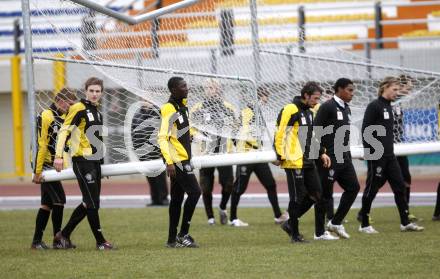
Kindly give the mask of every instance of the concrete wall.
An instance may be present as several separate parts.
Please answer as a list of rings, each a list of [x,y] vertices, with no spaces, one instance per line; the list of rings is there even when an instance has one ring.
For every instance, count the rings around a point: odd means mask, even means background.
[[[15,164],[14,159],[14,144],[12,132],[12,123],[11,100],[11,94],[0,94],[0,163],[0,173],[10,173],[14,172],[14,168]],[[29,116],[27,108],[26,95],[23,95],[23,123],[24,141],[25,159],[26,173],[31,173],[30,159],[30,155],[29,150],[30,150],[29,127]]]

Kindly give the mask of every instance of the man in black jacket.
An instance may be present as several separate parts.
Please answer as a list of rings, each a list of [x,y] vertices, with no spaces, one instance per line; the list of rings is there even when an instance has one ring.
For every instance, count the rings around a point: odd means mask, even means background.
[[[404,125],[404,111],[398,101],[393,104],[394,122],[394,143],[400,143],[403,141]],[[398,162],[401,169],[402,174],[405,184],[405,195],[409,205],[410,197],[411,183],[412,179],[409,168],[409,162],[407,156],[396,156]],[[403,75],[405,74],[399,76],[400,86],[400,90],[397,99],[407,96],[411,92],[413,84],[412,79],[409,75]],[[409,214],[410,221],[417,221],[417,218],[413,214]]]
[[[191,127],[206,139],[202,141],[202,153],[207,154],[220,154],[230,152],[232,147],[232,140],[228,138],[220,136],[225,126],[234,126],[238,125],[235,115],[236,108],[230,103],[225,100],[220,83],[213,79],[209,79],[205,86],[205,92],[206,96],[203,101],[195,104],[190,111],[190,117],[193,124],[197,124],[206,127],[206,131],[198,131],[195,127]],[[219,204],[219,210],[220,224],[226,225],[228,220],[226,207],[230,197],[233,186],[233,165],[217,167],[201,168],[199,173],[200,177],[200,186],[202,190],[202,196],[209,225],[216,224],[212,207],[215,169],[217,169],[219,182],[222,188],[221,193],[221,200]]]
[[[131,126],[132,142],[134,150],[140,161],[154,160],[162,158],[157,141],[157,136],[160,125],[160,109],[152,104],[148,103],[144,103],[136,112],[133,117]],[[167,199],[168,194],[166,172],[164,171],[156,176],[147,176],[147,180],[150,186],[151,203],[148,206],[165,206],[169,204],[168,197]]]
[[[299,220],[315,203],[315,240],[336,240],[339,238],[332,235],[324,229],[325,204],[323,203],[321,185],[314,160],[317,156],[317,150],[318,145],[313,134],[313,114],[311,110],[318,102],[321,96],[322,90],[316,82],[307,82],[301,90],[301,95],[294,98],[293,102],[284,106],[278,115],[274,140],[274,146],[277,156],[277,161],[273,164],[278,165],[285,170],[288,183],[289,197],[289,205],[288,209],[290,217],[289,221],[284,223],[281,228],[290,236],[292,243],[300,243],[307,242],[299,231]],[[329,157],[321,149],[319,154],[325,168],[330,167],[331,162]]]
[[[356,198],[360,188],[356,173],[353,165],[350,150],[350,135],[351,113],[348,103],[352,100],[354,89],[353,82],[346,78],[339,78],[334,85],[335,94],[332,98],[320,106],[314,122],[315,128],[327,129],[331,128],[331,132],[324,135],[321,140],[321,148],[326,149],[326,153],[332,159],[331,168],[325,168],[320,160],[317,160],[317,165],[323,189],[323,197],[325,205],[332,201],[333,191],[333,185],[336,180],[344,191],[341,197],[340,203],[336,212],[332,218],[327,224],[328,230],[333,232],[346,239],[351,238],[346,232],[342,222],[349,211]],[[318,216],[322,219],[326,216]]]
[[[392,189],[398,209],[400,217],[400,229],[402,232],[411,231],[422,231],[424,228],[414,223],[410,223],[408,216],[408,203],[405,196],[405,185],[399,165],[394,152],[394,140],[393,129],[394,119],[391,104],[397,97],[400,87],[400,83],[398,79],[394,77],[387,77],[379,84],[378,99],[374,100],[367,106],[364,117],[362,127],[362,131],[364,150],[364,157],[367,161],[368,165],[368,169],[366,185],[362,199],[362,206],[360,214],[362,221],[359,230],[362,233],[372,234],[378,232],[370,225],[369,218],[372,203],[379,189],[388,181]]]

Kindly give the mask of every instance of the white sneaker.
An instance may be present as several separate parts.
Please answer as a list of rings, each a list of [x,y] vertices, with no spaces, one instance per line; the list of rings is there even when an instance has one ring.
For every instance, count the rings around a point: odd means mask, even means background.
[[[350,236],[345,230],[344,226],[342,225],[334,225],[330,220],[327,225],[328,230],[335,233],[342,238],[347,239],[351,238],[350,237]]]
[[[289,214],[286,210],[279,218],[274,218],[275,224],[278,224],[279,225],[283,223],[289,219]]]
[[[405,226],[404,225],[400,225],[400,228],[401,232],[419,232],[424,230],[424,227],[418,225],[414,223],[410,223]]]
[[[249,226],[249,224],[244,222],[239,219],[235,219],[231,222],[229,222],[230,225],[234,227],[245,227]]]
[[[215,219],[213,218],[209,218],[208,221],[208,225],[215,225]]]
[[[369,234],[375,234],[380,233],[376,230],[370,225],[371,226],[365,227],[361,227],[360,225],[359,230],[359,232]]]
[[[318,237],[319,236],[314,235],[314,240],[337,240],[340,238],[336,236],[333,236],[329,231],[325,231],[324,234]]]

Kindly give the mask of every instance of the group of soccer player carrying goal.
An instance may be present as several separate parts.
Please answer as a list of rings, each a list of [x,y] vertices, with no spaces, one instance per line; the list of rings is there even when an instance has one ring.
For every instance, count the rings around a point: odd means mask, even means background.
[[[289,202],[287,212],[283,214],[279,208],[275,180],[267,163],[260,163],[237,166],[236,177],[234,182],[232,166],[217,168],[222,186],[222,199],[220,205],[220,223],[240,227],[249,225],[237,218],[237,207],[241,196],[246,190],[250,176],[254,171],[266,190],[274,213],[274,219],[289,236],[292,243],[308,242],[299,231],[299,219],[314,205],[315,211],[315,240],[336,240],[340,238],[350,238],[344,227],[343,222],[356,198],[360,188],[349,148],[351,113],[349,104],[356,91],[353,82],[346,78],[339,78],[334,85],[334,96],[319,106],[319,102],[323,91],[317,82],[309,81],[302,87],[300,96],[294,97],[291,103],[284,106],[278,115],[274,137],[274,148],[278,159],[273,164],[284,168],[288,184]],[[51,210],[54,232],[53,249],[76,248],[69,237],[76,227],[86,216],[96,241],[97,250],[111,250],[115,247],[103,237],[99,217],[103,146],[101,138],[102,120],[98,105],[104,90],[103,80],[92,77],[85,82],[85,99],[78,100],[71,90],[63,89],[55,96],[53,104],[38,116],[38,149],[35,155],[33,183],[41,184],[41,207],[37,214],[35,232],[31,249],[48,249],[42,238]],[[187,247],[200,247],[189,233],[191,220],[199,199],[202,193],[209,225],[216,224],[212,208],[212,194],[215,167],[200,169],[200,187],[191,164],[191,144],[194,131],[190,129],[190,119],[200,118],[208,123],[212,116],[207,103],[202,102],[189,109],[187,105],[188,85],[182,77],[171,77],[167,84],[170,94],[169,100],[160,109],[161,120],[157,140],[170,182],[169,231],[166,246],[170,248]],[[378,97],[367,106],[362,125],[363,142],[368,169],[366,185],[358,218],[361,223],[359,232],[367,234],[379,233],[371,226],[370,211],[372,203],[379,189],[388,181],[394,194],[400,217],[400,230],[404,232],[425,229],[413,222],[415,217],[409,215],[408,202],[410,180],[404,178],[406,170],[395,156],[393,147],[395,140],[394,130],[401,115],[391,105],[409,82],[410,77],[386,77],[379,85]],[[60,182],[44,182],[42,170],[53,168],[60,172],[65,165],[67,146],[72,160],[72,164],[83,198],[82,203],[75,208],[67,224],[62,229],[63,208],[66,200],[64,191]],[[261,148],[261,140],[250,137],[235,140],[211,135],[214,153],[222,153],[233,145],[240,151],[245,152]],[[211,80],[206,89],[211,91],[206,101],[217,103],[216,109],[222,111],[222,116],[235,117],[234,107],[221,98],[217,82]],[[256,117],[256,104],[249,104],[240,113],[241,133],[246,133],[247,128]],[[333,211],[333,185],[336,180],[344,191],[335,213],[327,211]],[[268,99],[264,90],[258,89],[260,103]],[[226,205],[231,197],[231,213],[228,220]],[[179,231],[178,228],[183,204],[183,212]],[[326,223],[326,213],[331,219]],[[184,203],[185,192],[187,197]]]

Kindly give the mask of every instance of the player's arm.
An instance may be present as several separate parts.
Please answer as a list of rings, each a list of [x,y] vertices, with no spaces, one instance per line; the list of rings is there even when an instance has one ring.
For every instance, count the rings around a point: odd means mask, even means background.
[[[160,129],[158,135],[158,142],[160,149],[161,153],[166,164],[167,172],[170,177],[175,176],[175,170],[174,163],[171,156],[170,145],[170,136],[171,130],[174,124],[173,121],[173,117],[176,112],[174,108],[171,104],[165,104],[161,110],[161,122]]]
[[[79,121],[79,115],[80,109],[78,105],[73,105],[69,110],[65,119],[59,131],[56,143],[55,153],[54,166],[57,172],[62,170],[64,166],[63,158],[66,141],[68,137],[71,133],[75,126]]]
[[[189,109],[190,120],[191,119],[192,119],[197,123],[198,123],[202,120],[203,116],[202,116],[200,111],[202,107],[202,102],[198,102],[200,103],[197,103]],[[195,127],[191,126],[189,132],[190,130],[190,132],[191,140],[201,132]]]
[[[147,119],[147,116],[141,107],[134,115],[132,121],[131,129],[132,141],[133,148],[136,150],[142,147],[142,146],[145,142],[147,140],[144,121]]]
[[[287,106],[282,109],[278,116],[277,121],[276,129],[274,137],[274,148],[277,156],[277,160],[280,161],[286,160],[286,155],[285,150],[286,146],[286,138],[289,130],[292,129],[295,122],[298,121],[299,117],[298,109],[294,106]]]
[[[363,146],[365,148],[371,148],[370,144],[365,140],[365,136],[364,135],[365,131],[369,126],[374,125],[376,124],[377,116],[377,115],[381,113],[382,112],[377,109],[377,104],[373,103],[370,103],[367,107],[365,111],[361,129]]]
[[[44,111],[41,115],[38,120],[39,128],[37,136],[38,147],[37,151],[35,164],[34,168],[34,172],[33,183],[41,183],[42,178],[41,176],[45,159],[48,153],[48,145],[50,140],[49,135],[49,128],[51,124],[54,120],[53,115],[48,111]]]
[[[319,127],[319,130],[322,131],[328,126],[328,122],[327,121],[330,117],[330,106],[323,104],[324,105],[320,105],[315,114],[315,117],[313,123],[314,129],[316,129],[316,127]],[[324,154],[326,153],[326,149],[322,144],[322,135],[318,135],[321,137],[317,138],[315,133],[314,140],[318,141],[319,147],[319,153],[320,157]],[[324,161],[328,162],[328,159]]]
[[[250,127],[253,115],[253,111],[249,108],[246,108],[241,111],[241,127],[239,133],[239,139],[237,142],[237,150],[242,152],[245,151],[246,145],[247,144],[252,145],[256,144],[256,141],[250,138]]]
[[[224,101],[224,103],[226,110],[226,117],[231,121],[230,126],[232,130],[231,136],[232,135],[236,135],[239,133],[240,125],[239,120],[237,117],[237,108],[232,104],[228,102]],[[228,152],[229,152],[235,148],[233,147],[238,145],[238,140],[234,137],[231,137],[227,138],[227,148]]]

